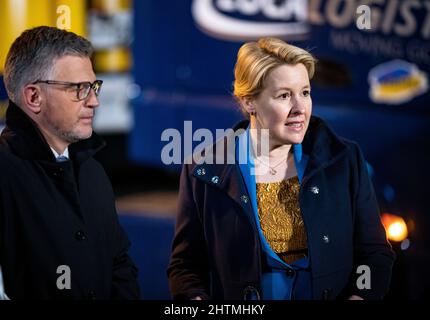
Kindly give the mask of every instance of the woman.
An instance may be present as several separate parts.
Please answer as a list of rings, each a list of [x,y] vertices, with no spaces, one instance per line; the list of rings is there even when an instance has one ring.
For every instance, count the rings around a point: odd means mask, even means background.
[[[377,203],[362,154],[356,144],[336,136],[321,119],[311,116],[312,106],[310,81],[315,71],[315,60],[308,52],[275,38],[264,38],[259,41],[247,43],[240,48],[235,69],[234,93],[249,120],[237,124],[234,135],[228,136],[214,146],[216,161],[207,153],[204,159],[184,166],[181,177],[177,223],[168,273],[172,295],[176,299],[337,299],[382,299],[388,290],[394,256],[380,221]],[[233,138],[235,163],[226,161],[232,150],[221,153]]]

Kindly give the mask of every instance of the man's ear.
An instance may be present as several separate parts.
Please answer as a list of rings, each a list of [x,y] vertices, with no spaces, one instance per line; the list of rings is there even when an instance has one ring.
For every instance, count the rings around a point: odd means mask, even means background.
[[[240,100],[243,107],[247,112],[249,114],[253,114],[256,112],[255,105],[255,99],[254,99],[251,97],[241,97]]]
[[[42,99],[41,90],[40,86],[31,84],[24,87],[23,94],[23,108],[26,108],[30,111],[35,114],[38,114],[41,110]]]

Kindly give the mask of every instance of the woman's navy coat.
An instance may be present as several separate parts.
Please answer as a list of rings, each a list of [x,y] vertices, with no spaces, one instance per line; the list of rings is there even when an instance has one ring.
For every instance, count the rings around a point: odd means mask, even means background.
[[[309,156],[300,191],[300,204],[308,238],[308,250],[311,267],[313,295],[314,299],[325,299],[346,298],[353,294],[369,299],[382,299],[389,287],[394,256],[380,221],[378,205],[361,151],[356,144],[337,137],[319,118],[313,116],[302,144],[304,154]],[[238,300],[246,298],[253,291],[261,294],[262,250],[249,195],[238,164],[212,164],[185,164],[181,176],[177,222],[170,263],[167,270],[172,294],[175,299],[186,299],[199,295],[206,298]],[[358,276],[357,269],[360,265],[369,266],[371,273],[371,289],[359,289],[356,284]],[[243,121],[235,129],[246,128],[249,124]],[[227,138],[222,145],[228,145]]]

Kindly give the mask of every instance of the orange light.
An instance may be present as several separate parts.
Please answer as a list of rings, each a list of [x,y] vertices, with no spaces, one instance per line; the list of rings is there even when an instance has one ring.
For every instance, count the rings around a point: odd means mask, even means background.
[[[403,218],[402,217],[386,213],[384,213],[381,218],[383,224],[385,228],[387,236],[388,239],[392,241],[400,242],[407,238],[408,234],[408,229],[406,224]]]

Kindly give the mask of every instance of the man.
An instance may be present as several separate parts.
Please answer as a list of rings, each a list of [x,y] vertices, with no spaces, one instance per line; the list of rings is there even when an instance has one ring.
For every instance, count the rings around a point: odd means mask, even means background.
[[[96,80],[91,63],[92,46],[87,40],[73,33],[50,27],[38,27],[26,31],[15,40],[8,54],[4,70],[4,80],[10,101],[6,116],[6,126],[0,138],[0,264],[2,268],[5,294],[11,299],[138,299],[137,269],[128,255],[129,241],[118,221],[111,185],[101,165],[92,156],[104,146],[104,142],[93,132],[92,127],[95,109],[99,106],[98,96],[103,81]]]

